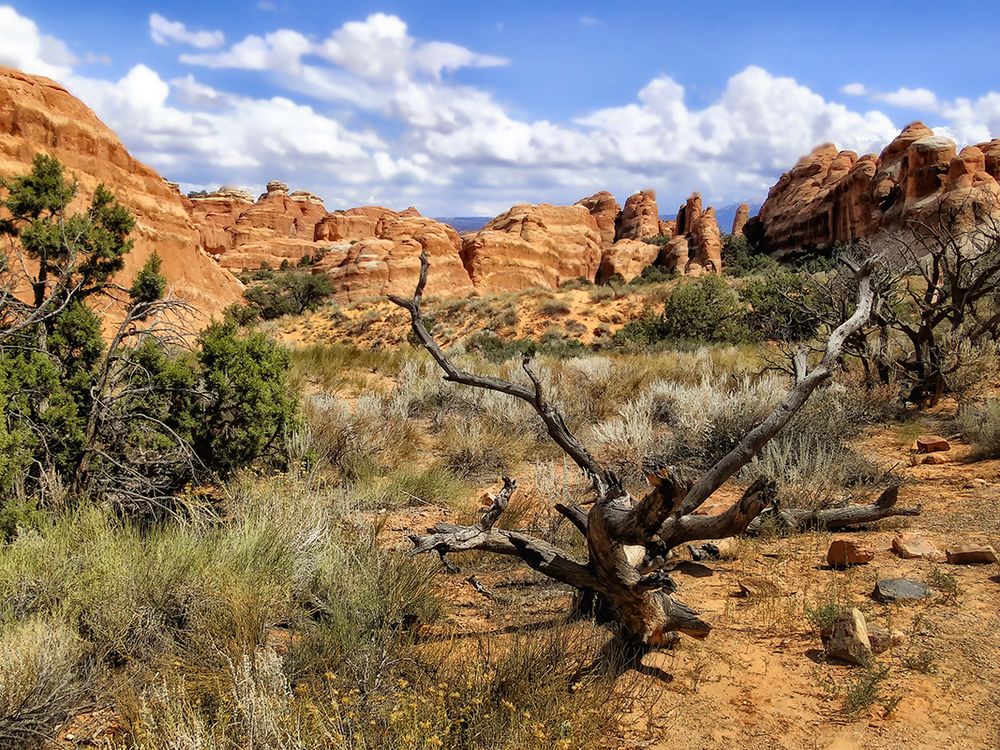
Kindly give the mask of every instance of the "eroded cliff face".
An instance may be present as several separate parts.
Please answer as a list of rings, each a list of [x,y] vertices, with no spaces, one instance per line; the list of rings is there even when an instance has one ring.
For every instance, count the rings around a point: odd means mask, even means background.
[[[958,212],[969,220],[976,214],[1000,215],[1000,139],[964,148],[959,154],[953,141],[935,134],[921,122],[910,123],[878,156],[871,154],[860,156],[850,151],[840,151],[832,144],[821,145],[804,157],[772,187],[758,215],[769,250],[827,246],[869,236],[881,230],[905,227],[908,222],[933,220],[941,210]]]
[[[314,267],[314,272],[329,274],[336,300],[346,302],[393,293],[405,296],[412,294],[419,276],[421,252],[427,251],[430,263],[426,294],[441,296],[460,296],[472,293],[474,286],[461,258],[462,240],[452,227],[409,211],[397,213],[383,211],[365,211],[374,220],[369,234],[368,226],[349,221],[355,231],[368,235],[363,237],[352,236],[345,242],[345,236],[337,236],[339,241],[328,245],[321,259]],[[327,223],[326,229],[318,230],[328,234],[332,223]],[[336,221],[342,229],[346,226],[339,217]]]
[[[328,215],[321,199],[305,191],[289,192],[287,184],[272,180],[262,195],[255,201],[244,191],[232,188],[223,188],[206,196],[189,199],[187,205],[193,221],[197,225],[202,246],[224,267],[235,270],[245,268],[256,269],[265,264],[274,268],[286,260],[295,265],[302,257],[314,255],[319,247],[313,242],[317,225]]]
[[[201,250],[199,234],[176,187],[164,181],[158,173],[131,156],[114,133],[88,107],[53,80],[0,67],[0,177],[27,173],[37,152],[57,157],[80,184],[73,208],[79,210],[88,204],[97,185],[103,182],[136,217],[135,246],[118,278],[126,286],[153,252],[159,253],[171,293],[194,306],[198,323],[204,323],[241,297],[242,287],[236,279]]]
[[[475,288],[490,292],[511,291],[532,287],[553,288],[574,278],[594,279],[601,261],[603,237],[597,220],[584,205],[554,206],[547,204],[525,204],[516,206],[492,220],[482,230],[463,236],[462,259]]]

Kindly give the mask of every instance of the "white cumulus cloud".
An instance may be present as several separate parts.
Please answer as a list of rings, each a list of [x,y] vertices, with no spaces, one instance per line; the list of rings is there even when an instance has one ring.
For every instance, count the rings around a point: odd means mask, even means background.
[[[850,106],[826,97],[799,82],[753,65],[734,73],[714,99],[694,105],[680,80],[658,75],[619,106],[583,111],[574,119],[555,121],[521,115],[487,89],[458,81],[460,70],[504,66],[508,60],[448,41],[417,39],[401,18],[381,12],[344,24],[319,37],[288,28],[248,36],[228,46],[214,37],[190,41],[198,32],[164,19],[156,24],[162,39],[202,48],[178,55],[192,72],[170,77],[140,63],[115,80],[83,75],[67,45],[43,34],[32,20],[0,5],[0,62],[57,78],[97,111],[134,153],[172,179],[195,187],[236,184],[260,187],[271,178],[323,195],[330,208],[376,201],[400,208],[413,204],[429,215],[493,214],[519,202],[570,202],[602,188],[613,191],[621,200],[637,188],[656,188],[664,214],[694,189],[715,205],[761,199],[778,175],[815,146],[826,141],[860,152],[879,151],[901,126],[876,107],[883,104],[929,111],[938,121],[927,124],[965,144],[1000,134],[1000,93],[948,100],[920,87],[881,92],[859,82],[845,85],[839,93],[871,102],[870,108]],[[234,93],[212,85],[213,71],[224,67],[255,72],[280,94],[266,97]]]
[[[57,78],[65,77],[77,61],[72,53],[64,43],[56,38],[42,33],[32,19],[22,16],[12,6],[0,6],[0,64],[20,69],[26,72]]]
[[[171,43],[179,43],[202,49],[210,49],[222,46],[225,42],[225,37],[223,31],[189,30],[184,23],[177,21],[172,21],[155,12],[150,15],[149,22],[150,36],[155,43],[162,45],[167,45]]]

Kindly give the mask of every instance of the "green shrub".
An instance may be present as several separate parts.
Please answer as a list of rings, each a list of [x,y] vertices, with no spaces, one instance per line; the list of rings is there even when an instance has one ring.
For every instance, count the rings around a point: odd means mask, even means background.
[[[686,279],[672,289],[660,313],[650,308],[646,309],[639,318],[629,322],[616,333],[612,343],[614,347],[628,349],[645,349],[660,342],[737,343],[750,340],[751,334],[745,323],[746,307],[735,290],[720,276],[707,275],[691,280]]]
[[[677,270],[662,266],[650,265],[643,269],[641,273],[628,283],[632,286],[640,286],[664,283],[677,278]]]
[[[646,238],[642,241],[656,246],[661,247],[669,243],[672,238],[671,236],[663,235],[657,235],[655,236]]]
[[[741,302],[739,296],[721,276],[707,275],[681,284],[674,288],[664,306],[662,336],[667,339],[705,342],[734,343],[746,340],[749,335],[744,321],[745,307]]]
[[[289,388],[287,377],[289,356],[286,350],[261,332],[242,333],[232,320],[210,325],[200,336],[198,356],[199,375],[205,394],[194,410],[198,426],[194,440],[194,448],[205,465],[212,469],[226,474],[263,456],[279,456],[286,430],[292,426],[296,409],[295,399]]]
[[[86,213],[66,214],[77,185],[67,180],[57,160],[39,155],[29,175],[0,181],[6,195],[0,203],[10,216],[0,223],[0,230],[49,280],[36,287],[29,319],[23,319],[24,307],[0,300],[0,318],[6,327],[0,334],[0,509],[13,493],[49,502],[52,489],[65,488],[70,496],[115,500],[125,509],[160,507],[193,479],[206,479],[211,470],[228,473],[281,445],[295,408],[286,383],[287,355],[260,334],[241,335],[232,317],[204,331],[193,354],[175,345],[182,333],[172,321],[171,303],[159,299],[167,287],[158,255],[150,255],[128,290],[125,324],[108,343],[102,336],[102,320],[89,305],[89,299],[106,288],[132,248],[133,218],[103,186],[98,186]],[[141,324],[157,311],[165,314],[149,329]],[[69,290],[65,299],[51,290]]]
[[[804,275],[780,270],[750,277],[741,289],[741,297],[751,307],[746,316],[746,323],[751,331],[768,341],[795,342],[808,340],[816,334],[821,321],[812,293],[813,287]]]
[[[777,272],[781,267],[779,263],[767,255],[755,249],[744,235],[729,234],[724,236],[723,241],[722,259],[724,272],[729,276],[737,277]]]
[[[244,297],[248,303],[256,309],[262,319],[268,320],[289,314],[300,314],[316,309],[333,294],[333,289],[328,276],[283,266],[278,273],[269,273],[266,277],[254,281],[244,292]]]

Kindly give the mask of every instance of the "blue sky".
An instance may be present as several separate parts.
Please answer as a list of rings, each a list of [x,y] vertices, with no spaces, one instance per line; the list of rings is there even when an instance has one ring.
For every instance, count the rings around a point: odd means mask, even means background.
[[[716,205],[761,199],[776,176],[812,147],[828,140],[858,151],[878,150],[906,123],[917,118],[964,144],[1000,136],[1000,52],[995,44],[1000,17],[982,2],[921,3],[631,2],[627,4],[539,2],[298,2],[287,0],[188,2],[33,2],[0,6],[0,62],[57,78],[96,110],[136,155],[190,189],[235,184],[256,191],[272,177],[320,194],[331,209],[375,201],[399,208],[412,204],[432,215],[494,214],[517,202],[569,202],[603,188],[623,199],[638,188],[656,188],[664,214],[695,189]]]

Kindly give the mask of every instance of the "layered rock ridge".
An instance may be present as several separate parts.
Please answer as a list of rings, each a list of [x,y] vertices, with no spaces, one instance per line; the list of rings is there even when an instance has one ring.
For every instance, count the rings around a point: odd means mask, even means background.
[[[158,173],[130,155],[116,135],[86,105],[53,80],[0,67],[0,176],[13,176],[29,172],[36,153],[47,153],[59,159],[78,182],[78,194],[71,209],[82,210],[90,200],[98,184],[104,183],[136,217],[135,244],[117,280],[126,287],[152,253],[159,253],[170,293],[188,302],[195,309],[195,323],[204,323],[241,297],[242,288],[238,281],[201,250],[199,232],[186,208],[185,202],[174,184],[166,182]]]
[[[954,141],[937,135],[921,122],[912,122],[879,155],[867,154],[859,157],[855,152],[838,150],[832,143],[819,146],[796,163],[771,189],[757,216],[768,250],[827,247],[873,235],[881,230],[902,228],[912,221],[933,222],[943,211],[968,221],[984,215],[1000,216],[1000,138],[958,150]]]

